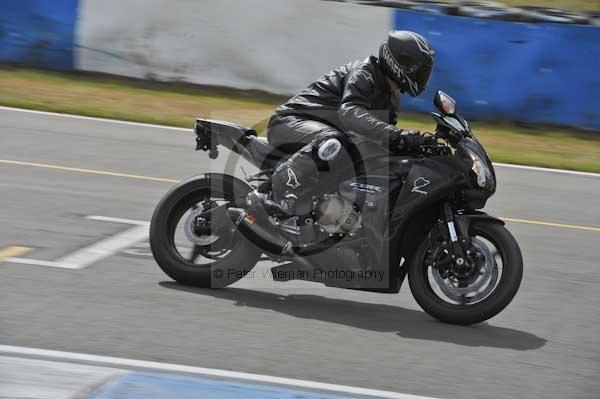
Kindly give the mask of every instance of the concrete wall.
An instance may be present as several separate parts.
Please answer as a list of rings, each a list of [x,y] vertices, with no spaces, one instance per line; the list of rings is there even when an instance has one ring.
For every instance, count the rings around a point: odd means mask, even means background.
[[[402,107],[423,112],[432,110],[431,99],[437,89],[446,90],[458,100],[460,111],[470,118],[514,120],[600,128],[600,76],[596,71],[600,62],[600,26],[517,23],[422,13],[411,11],[315,0],[201,0],[5,0],[0,21],[0,60],[56,68],[95,71],[141,78],[182,81],[247,89],[259,89],[282,94],[292,94],[338,65],[376,53],[379,44],[389,29],[407,29],[417,31],[430,38],[437,52],[436,68],[429,90],[418,99],[404,98]]]
[[[177,0],[105,0],[101,1],[81,1],[79,16],[78,39],[82,47],[76,54],[78,68],[85,70],[105,72],[122,75],[228,86],[246,89],[258,89],[284,94],[295,92],[331,69],[350,60],[369,56],[391,27],[392,19],[389,9],[311,0]]]

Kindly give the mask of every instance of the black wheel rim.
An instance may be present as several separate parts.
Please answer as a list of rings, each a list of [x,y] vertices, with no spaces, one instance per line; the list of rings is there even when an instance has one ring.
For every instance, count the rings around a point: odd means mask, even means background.
[[[432,260],[427,254],[431,254],[431,249],[425,255],[422,261],[422,267],[423,277],[428,289],[436,299],[447,305],[459,307],[472,306],[487,300],[498,292],[503,279],[506,266],[506,257],[502,252],[500,247],[488,233],[478,230],[472,231],[471,237],[473,249],[474,264],[472,276],[458,278],[450,272],[439,266],[433,267]],[[482,255],[484,259],[477,259]]]
[[[229,238],[222,237],[205,245],[198,245],[192,242],[186,237],[185,230],[185,224],[189,217],[189,213],[197,209],[205,210],[207,202],[213,206],[231,203],[231,200],[227,195],[215,192],[209,188],[206,188],[189,194],[178,201],[169,213],[167,231],[167,242],[169,250],[176,259],[187,266],[195,268],[202,267],[209,267],[214,261],[222,261],[228,258],[238,247],[242,243],[238,233]],[[227,239],[227,247],[223,248],[222,242],[218,241],[223,239]]]

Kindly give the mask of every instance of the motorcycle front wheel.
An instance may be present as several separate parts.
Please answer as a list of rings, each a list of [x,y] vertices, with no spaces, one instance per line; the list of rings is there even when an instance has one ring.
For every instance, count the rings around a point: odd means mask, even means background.
[[[408,272],[411,291],[416,301],[428,314],[441,321],[452,324],[467,325],[482,322],[497,315],[510,303],[518,291],[522,277],[523,269],[522,255],[518,244],[512,235],[503,225],[493,222],[475,222],[470,227],[471,247],[468,252],[469,256],[469,267],[459,268],[449,266],[451,256],[443,248],[442,240],[433,234],[421,245],[410,263]]]

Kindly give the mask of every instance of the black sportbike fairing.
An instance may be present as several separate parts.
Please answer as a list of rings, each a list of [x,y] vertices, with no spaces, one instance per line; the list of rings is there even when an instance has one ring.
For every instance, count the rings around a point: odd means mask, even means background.
[[[440,204],[450,195],[468,186],[465,176],[465,165],[453,156],[440,156],[432,158],[418,159],[411,162],[410,170],[402,179],[403,183],[397,193],[392,192],[390,196],[389,215],[379,218],[376,225],[367,230],[374,233],[369,241],[374,247],[374,253],[379,255],[378,264],[386,268],[392,268],[400,263],[403,257],[407,262],[411,255],[425,238],[439,216]],[[392,175],[394,170],[393,165],[390,170]],[[390,242],[397,244],[390,247]]]
[[[358,288],[386,292],[397,292],[406,274],[406,268],[398,268],[402,261],[408,261],[419,245],[423,242],[441,216],[441,206],[451,198],[461,197],[462,215],[456,219],[459,229],[468,228],[470,209],[481,209],[496,187],[488,187],[486,191],[474,186],[471,155],[469,151],[483,159],[493,173],[493,168],[485,151],[474,137],[465,131],[459,139],[454,138],[455,153],[445,152],[441,155],[417,158],[392,156],[369,159],[369,154],[361,154],[360,165],[352,165],[355,171],[360,170],[363,175],[339,184],[337,193],[355,205],[362,218],[360,238],[334,237],[306,247],[269,233],[276,245],[268,245],[269,248],[291,248],[287,255],[305,258],[300,263],[307,267],[325,267],[350,270],[371,270],[385,275],[385,279],[364,281],[357,287],[349,283],[345,288]],[[218,154],[218,145],[222,145],[245,158],[262,170],[272,170],[287,155],[272,147],[253,130],[237,124],[211,120],[198,119],[196,123],[197,149],[209,150],[213,160]],[[247,226],[242,223],[242,228],[249,234],[254,234],[257,240],[264,243],[267,231],[257,226]],[[320,282],[339,286],[339,282],[332,282],[323,277]],[[336,193],[330,186],[321,188],[324,193]],[[444,118],[438,126],[443,128],[449,118]]]
[[[318,267],[354,271],[369,268],[379,269],[380,260],[381,240],[386,230],[390,215],[390,199],[399,192],[404,177],[408,172],[413,159],[397,157],[375,157],[369,161],[369,154],[361,154],[361,159],[347,169],[365,172],[365,160],[382,175],[367,175],[340,183],[337,191],[324,183],[320,191],[331,193],[338,193],[343,197],[356,204],[362,214],[365,239],[340,239],[334,236],[309,247],[294,246],[295,254],[305,258],[304,262]],[[268,144],[265,140],[257,137],[255,131],[236,124],[212,120],[197,119],[195,128],[197,148],[209,151],[212,159],[218,157],[218,145],[222,145],[250,162],[261,169],[274,169],[278,162],[287,156]],[[255,231],[256,242],[264,243],[261,247],[280,248],[286,244],[281,238],[276,245],[269,245],[261,236],[266,235],[264,230],[258,231],[259,225],[251,226]],[[376,287],[369,287],[378,290],[386,290],[390,284],[388,270],[379,270],[384,273],[385,279],[376,279]],[[320,281],[332,285],[344,284],[347,288],[352,286],[351,282],[324,278]],[[389,176],[389,167],[394,164],[395,176]],[[364,288],[365,282],[361,281],[355,288]],[[245,230],[249,227],[241,222],[240,227]],[[347,172],[340,171],[341,176]]]

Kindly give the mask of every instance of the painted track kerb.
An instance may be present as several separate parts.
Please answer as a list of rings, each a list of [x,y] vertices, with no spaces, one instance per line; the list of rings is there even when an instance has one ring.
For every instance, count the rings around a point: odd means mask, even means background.
[[[395,399],[434,399],[434,398],[387,391],[341,385],[288,378],[210,368],[196,367],[167,363],[94,355],[14,346],[0,345],[0,354],[7,354],[28,357],[77,362],[96,365],[101,365],[133,369],[152,370],[181,373],[248,381],[287,386],[303,388],[314,390],[333,392],[364,396]]]
[[[128,125],[162,129],[189,133],[193,132],[191,128],[184,128],[165,125],[150,124],[138,122],[134,122],[114,119],[93,117],[78,115],[52,112],[0,106],[0,110],[14,111],[44,115],[61,117],[87,120],[110,123],[115,123]],[[595,177],[600,178],[600,173],[584,172],[568,170],[547,168],[503,163],[494,163],[494,165],[499,167],[516,168],[526,170],[546,172],[569,174],[584,176]]]

